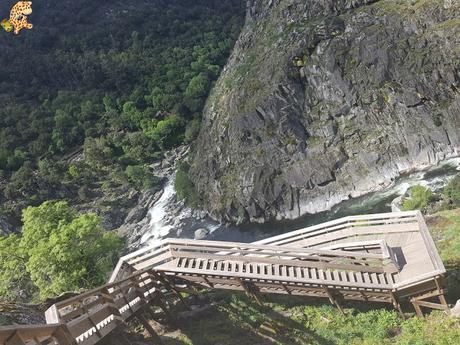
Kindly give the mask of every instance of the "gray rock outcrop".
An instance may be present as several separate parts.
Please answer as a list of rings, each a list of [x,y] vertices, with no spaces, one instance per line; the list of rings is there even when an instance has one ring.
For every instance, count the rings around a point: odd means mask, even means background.
[[[4,217],[0,216],[0,236],[8,235],[9,234],[15,231],[14,230],[14,229],[8,221]]]
[[[455,317],[460,317],[460,300],[458,300],[456,304],[450,311],[450,316]]]
[[[323,211],[344,200],[387,187],[399,174],[433,165],[447,157],[460,155],[460,21],[460,5],[439,0],[419,2],[384,0],[275,0],[271,1],[249,0],[246,23],[230,59],[207,102],[201,133],[191,153],[191,177],[207,211],[217,220],[262,222],[272,219],[295,218],[307,213]]]

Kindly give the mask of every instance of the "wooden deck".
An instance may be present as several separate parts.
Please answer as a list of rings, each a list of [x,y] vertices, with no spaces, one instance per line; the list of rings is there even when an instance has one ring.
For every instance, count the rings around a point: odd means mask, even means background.
[[[142,314],[152,302],[164,311],[165,315],[169,313],[165,301],[169,298],[182,299],[179,292],[187,288],[192,292],[200,288],[238,290],[244,291],[261,304],[261,294],[272,293],[327,298],[340,309],[342,300],[355,300],[390,303],[401,312],[400,302],[410,301],[419,315],[423,314],[422,308],[448,310],[444,297],[443,278],[445,270],[420,212],[402,212],[348,217],[269,238],[250,244],[230,242],[167,239],[122,257],[115,268],[108,285],[55,305],[46,312],[48,326],[28,328],[14,327],[0,328],[0,342],[5,345],[28,344],[95,344],[112,332],[130,318],[139,317],[145,324]]]

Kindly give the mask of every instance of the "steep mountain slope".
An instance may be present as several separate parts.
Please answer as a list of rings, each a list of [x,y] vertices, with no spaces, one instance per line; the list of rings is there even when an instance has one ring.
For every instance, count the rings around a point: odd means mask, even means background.
[[[273,218],[293,218],[327,209],[340,201],[386,186],[402,172],[432,164],[448,156],[458,155],[460,147],[460,83],[459,67],[460,45],[460,4],[456,1],[427,0],[411,1],[389,0],[307,0],[249,0],[245,27],[229,61],[207,103],[201,133],[193,151],[190,175],[206,209],[217,219],[263,221]]]

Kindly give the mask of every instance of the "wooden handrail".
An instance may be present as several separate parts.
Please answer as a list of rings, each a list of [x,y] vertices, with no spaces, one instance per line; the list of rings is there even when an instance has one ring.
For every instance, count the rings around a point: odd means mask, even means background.
[[[412,222],[417,222],[416,217],[419,211],[410,211],[406,212],[389,213],[379,214],[373,214],[362,216],[349,216],[331,221],[289,232],[289,233],[279,235],[255,242],[253,244],[267,244],[271,245],[274,244],[278,245],[284,243],[284,241],[289,240],[295,241],[299,238],[303,238],[303,236],[315,236],[333,231],[341,230],[352,227],[361,227],[366,224],[375,227],[386,224],[390,224]]]

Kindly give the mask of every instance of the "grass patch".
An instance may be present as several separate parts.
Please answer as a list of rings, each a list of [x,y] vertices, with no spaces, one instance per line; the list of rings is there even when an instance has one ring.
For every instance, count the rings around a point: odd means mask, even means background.
[[[337,309],[323,301],[290,296],[264,296],[265,307],[259,306],[242,294],[237,293],[213,292],[207,296],[218,305],[201,316],[181,321],[181,334],[174,338],[164,340],[166,345],[186,344],[193,345],[247,345],[271,344],[288,345],[304,344],[319,345],[359,345],[364,344],[371,345],[410,345],[427,345],[432,344],[447,345],[456,344],[460,336],[460,320],[450,319],[441,312],[434,312],[424,319],[414,318],[403,320],[395,311],[381,308],[370,309],[374,306],[355,306],[346,308],[346,315],[342,315]]]
[[[430,227],[430,229],[435,240],[442,259],[446,265],[453,266],[451,265],[460,266],[460,208],[457,209],[442,211],[435,214],[428,219]]]

